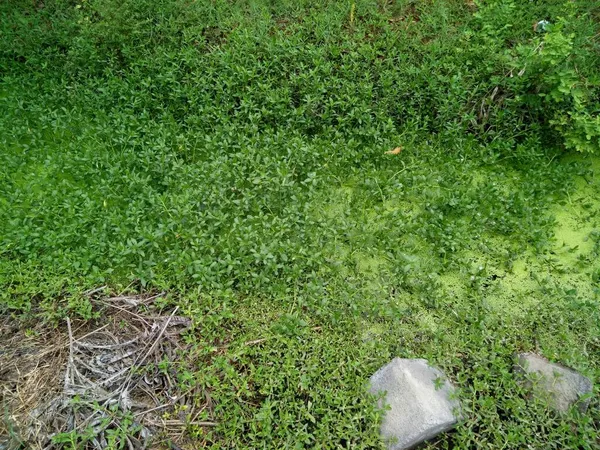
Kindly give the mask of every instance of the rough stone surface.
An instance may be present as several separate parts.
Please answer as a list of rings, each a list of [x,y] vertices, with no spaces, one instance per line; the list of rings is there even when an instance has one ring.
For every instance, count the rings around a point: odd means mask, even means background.
[[[523,353],[518,355],[515,368],[523,383],[536,397],[548,402],[549,406],[560,412],[565,412],[575,403],[581,412],[585,412],[590,402],[589,398],[580,400],[581,396],[591,393],[593,388],[590,379],[571,369],[550,362],[544,358],[531,353]]]
[[[459,405],[457,400],[450,398],[455,389],[445,378],[441,371],[428,365],[427,361],[423,359],[404,359],[396,358],[376,372],[370,379],[371,384],[370,392],[376,395],[386,391],[385,396],[380,403],[380,408],[387,404],[391,408],[386,411],[381,426],[381,437],[388,442],[390,450],[398,450],[411,448],[439,434],[452,428],[457,422],[457,416]]]

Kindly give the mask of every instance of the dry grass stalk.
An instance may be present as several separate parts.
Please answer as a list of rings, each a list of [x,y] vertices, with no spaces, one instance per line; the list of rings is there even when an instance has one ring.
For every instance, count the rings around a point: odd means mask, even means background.
[[[139,297],[120,296],[93,300],[106,308],[102,323],[74,323],[67,318],[64,325],[53,330],[41,324],[29,332],[7,322],[0,325],[3,344],[0,348],[0,388],[2,405],[7,413],[0,425],[0,435],[10,436],[10,441],[4,445],[16,447],[20,441],[32,449],[63,449],[63,443],[52,443],[58,433],[75,433],[88,436],[80,448],[105,449],[116,435],[128,449],[148,449],[153,437],[166,434],[179,438],[187,425],[212,426],[213,422],[194,420],[200,414],[195,411],[194,402],[186,401],[186,396],[195,396],[195,392],[180,393],[174,381],[176,374],[158,368],[173,367],[181,347],[179,334],[191,325],[190,319],[176,315],[176,307],[169,316],[150,314],[152,302],[159,296]],[[173,413],[177,403],[185,403],[187,418],[162,417],[165,412]],[[99,290],[93,290],[90,295],[98,294]]]

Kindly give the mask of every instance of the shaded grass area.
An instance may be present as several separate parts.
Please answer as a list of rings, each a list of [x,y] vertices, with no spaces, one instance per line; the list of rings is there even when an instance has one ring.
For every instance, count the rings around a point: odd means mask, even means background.
[[[380,448],[375,406],[364,390],[369,376],[392,357],[424,357],[443,368],[460,389],[467,419],[457,429],[429,445],[433,448],[524,448],[597,448],[599,402],[594,398],[588,415],[556,416],[540,404],[530,403],[510,375],[514,351],[534,351],[598,378],[600,319],[598,309],[600,233],[598,222],[600,175],[597,157],[564,154],[553,128],[536,113],[511,110],[519,97],[509,90],[506,56],[496,51],[536,40],[530,24],[541,16],[554,20],[565,11],[563,2],[536,2],[492,10],[503,2],[363,2],[314,5],[309,2],[163,2],[94,0],[82,2],[56,1],[3,5],[0,98],[0,300],[3,314],[58,323],[67,315],[91,319],[99,314],[84,291],[104,284],[113,292],[168,292],[166,304],[178,305],[195,323],[187,338],[191,349],[173,369],[179,384],[208,394],[214,407],[201,418],[218,424],[209,428],[188,425],[188,434],[200,445],[217,448]],[[586,30],[596,10],[583,5],[581,30]],[[383,153],[400,144],[405,148],[398,156]]]

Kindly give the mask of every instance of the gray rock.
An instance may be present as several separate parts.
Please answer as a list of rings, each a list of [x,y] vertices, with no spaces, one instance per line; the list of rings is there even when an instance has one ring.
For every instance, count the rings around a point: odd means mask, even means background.
[[[380,431],[383,439],[389,442],[388,449],[393,450],[398,450],[411,448],[426,440],[430,439],[441,433],[450,429],[457,423],[459,404],[457,400],[452,398],[455,389],[445,378],[441,371],[428,365],[427,361],[423,359],[405,359],[395,358],[388,364],[377,371],[370,379],[370,392],[376,395],[386,393],[379,406],[389,405],[390,409],[385,412]]]
[[[544,358],[531,353],[523,353],[518,355],[515,370],[524,386],[532,391],[534,396],[548,403],[551,407],[560,412],[565,412],[575,403],[581,412],[585,412],[589,406],[590,398],[580,400],[580,396],[592,393],[592,383],[590,379],[571,369],[550,362]]]

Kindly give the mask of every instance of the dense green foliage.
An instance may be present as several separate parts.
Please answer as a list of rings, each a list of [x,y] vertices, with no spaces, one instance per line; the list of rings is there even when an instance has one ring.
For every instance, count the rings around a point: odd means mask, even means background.
[[[595,2],[545,1],[359,1],[355,2],[127,0],[22,0],[0,4],[0,311],[54,320],[73,313],[91,318],[94,308],[81,292],[104,284],[116,291],[169,291],[168,298],[194,317],[199,332],[188,337],[196,350],[177,370],[182,384],[195,384],[209,391],[215,406],[206,416],[220,424],[212,430],[191,429],[201,443],[219,448],[378,448],[376,411],[363,386],[371,373],[394,356],[426,357],[445,368],[461,389],[468,419],[433,447],[590,448],[600,445],[597,399],[588,415],[557,417],[540,405],[529,405],[509,374],[515,350],[535,350],[593,376],[600,376],[599,233],[595,217],[599,175],[589,167],[600,147],[600,10]],[[576,262],[555,262],[555,206],[574,201],[592,230]],[[533,286],[517,292],[518,313],[489,305],[506,287],[495,281],[511,275],[524,260]],[[382,154],[399,144],[405,148],[397,157]],[[545,18],[549,29],[535,31],[531,25]],[[588,156],[564,157],[565,150],[579,150]],[[245,340],[268,339],[259,345],[247,346]],[[586,195],[576,193],[585,179]]]

